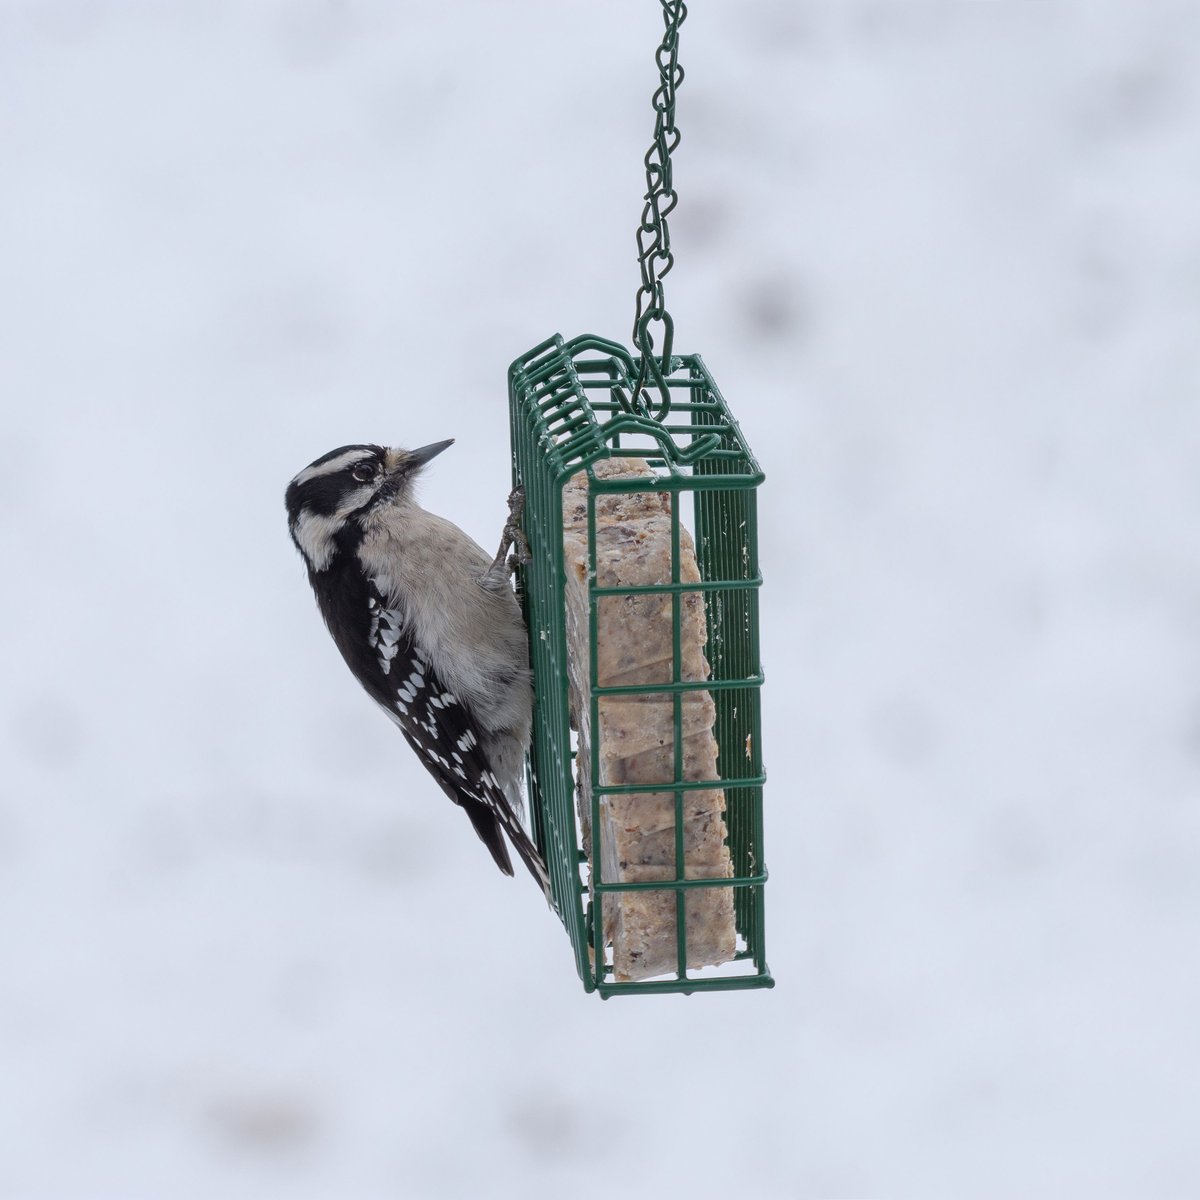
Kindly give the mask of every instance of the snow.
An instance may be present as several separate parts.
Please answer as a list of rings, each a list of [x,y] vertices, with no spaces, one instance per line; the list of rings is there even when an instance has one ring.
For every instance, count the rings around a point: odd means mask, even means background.
[[[1200,552],[1200,10],[1189,0],[752,0],[692,7],[684,32],[674,272],[666,284],[680,351],[702,353],[769,473],[762,499],[770,959],[775,991],[612,1000],[582,994],[565,935],[527,880],[507,881],[336,658],[285,532],[282,491],[296,469],[342,442],[459,440],[428,474],[424,500],[489,544],[504,520],[507,363],[554,331],[627,337],[637,280],[633,251],[659,16],[650,0],[518,2],[11,0],[0,5],[0,389],[5,405],[0,622],[0,1197],[171,1198],[748,1195],[760,1197],[1193,1194],[1200,1185],[1194,1118],[1200,1099]]]

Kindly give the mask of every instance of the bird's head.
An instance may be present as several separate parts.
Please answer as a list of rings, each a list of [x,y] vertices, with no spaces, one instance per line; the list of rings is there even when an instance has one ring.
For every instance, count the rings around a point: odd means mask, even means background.
[[[452,444],[453,438],[410,451],[368,444],[342,446],[316,459],[291,480],[285,496],[291,537],[313,571],[326,570],[336,554],[339,535],[352,528],[360,529],[368,516],[383,505],[401,502],[410,497],[414,481],[425,464]]]

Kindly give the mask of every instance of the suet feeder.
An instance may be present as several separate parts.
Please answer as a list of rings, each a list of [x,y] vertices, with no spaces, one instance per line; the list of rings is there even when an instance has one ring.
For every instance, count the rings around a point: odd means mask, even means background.
[[[509,375],[515,482],[527,492],[524,524],[532,557],[519,578],[530,636],[536,703],[528,782],[535,836],[549,867],[554,903],[569,933],[584,987],[604,995],[771,986],[764,946],[763,772],[762,768],[756,499],[763,475],[717,387],[698,355],[673,358],[660,383],[670,401],[654,413],[639,411],[635,398],[641,363],[620,346],[589,335],[566,342],[556,335],[514,362]],[[615,527],[603,511],[615,496],[664,513],[668,552],[657,582],[607,587],[601,557]],[[619,911],[641,900],[641,922],[657,920],[671,946],[665,960],[658,946],[656,978],[644,978],[621,962]],[[618,716],[606,720],[605,706],[634,713],[633,728],[670,728],[666,754],[604,743],[606,731],[630,737]],[[700,732],[687,720],[691,709],[712,712],[716,775],[696,772],[688,746]],[[564,490],[585,509],[574,538],[586,548],[580,561],[569,564],[564,542]],[[689,612],[702,618],[705,677],[688,668]],[[585,621],[570,646],[568,569],[578,575]],[[722,815],[727,858],[705,854],[704,833],[714,811]],[[613,781],[631,761],[650,774],[633,782]],[[611,683],[629,656],[639,683]],[[621,840],[640,804],[650,818]],[[602,637],[635,641],[615,653]],[[715,953],[726,965],[688,966]],[[629,862],[643,843],[651,861]],[[692,545],[696,570],[684,569]],[[661,658],[664,624],[669,653]],[[577,681],[591,680],[584,696]]]

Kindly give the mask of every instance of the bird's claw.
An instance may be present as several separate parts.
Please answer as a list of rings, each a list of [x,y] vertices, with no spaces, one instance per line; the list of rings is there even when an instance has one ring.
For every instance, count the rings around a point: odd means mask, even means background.
[[[489,575],[496,575],[502,573],[509,577],[520,566],[527,565],[532,559],[527,539],[521,527],[521,522],[525,505],[525,489],[519,485],[510,492],[508,499],[509,515],[502,532],[500,547],[489,571]],[[509,555],[510,548],[514,553]]]
[[[513,550],[508,562],[510,573],[520,566],[528,565],[532,560],[529,544],[521,525],[525,504],[525,489],[518,485],[509,495],[508,502],[510,515],[505,527],[504,534]]]

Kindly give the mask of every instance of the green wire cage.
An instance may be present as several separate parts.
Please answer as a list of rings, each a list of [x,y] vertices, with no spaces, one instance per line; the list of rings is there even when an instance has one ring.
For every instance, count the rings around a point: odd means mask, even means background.
[[[557,335],[516,360],[508,371],[514,484],[526,490],[524,525],[532,556],[517,577],[530,636],[537,708],[527,778],[534,835],[549,867],[553,902],[568,932],[585,989],[609,995],[770,987],[764,940],[763,773],[761,735],[756,498],[764,476],[700,357],[675,356],[647,362],[614,343],[589,335],[566,342]],[[620,523],[633,509],[657,515],[664,549],[657,573],[634,584],[605,578],[605,541],[644,537],[634,525]],[[669,640],[658,674],[616,684],[604,665],[616,659],[603,640],[619,627],[634,660],[656,635]],[[641,714],[621,730],[653,734],[655,714],[665,719],[653,753],[629,754],[605,744],[616,712]],[[565,550],[566,496],[577,520],[577,562]],[[653,763],[652,771],[630,782],[613,764]],[[650,368],[659,398],[651,409],[643,369]],[[716,758],[698,759],[692,745],[707,742]],[[687,638],[704,644],[689,664]],[[619,626],[613,622],[623,612],[642,618]],[[658,949],[637,958],[654,938]]]

